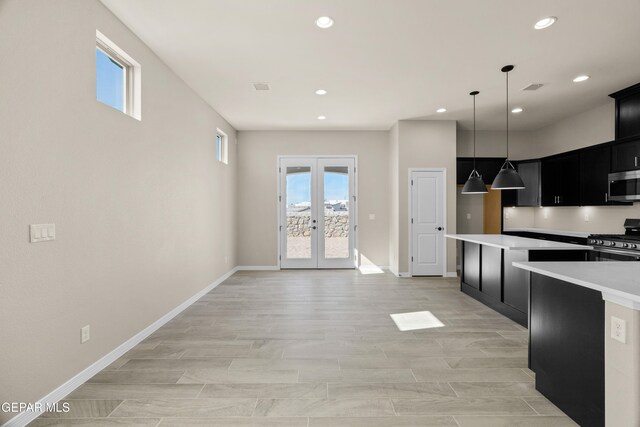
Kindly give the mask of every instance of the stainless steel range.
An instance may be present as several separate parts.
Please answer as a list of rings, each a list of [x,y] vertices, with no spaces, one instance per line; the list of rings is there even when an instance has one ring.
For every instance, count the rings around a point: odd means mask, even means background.
[[[614,234],[598,234],[590,235],[587,243],[595,247],[590,256],[591,261],[640,261],[640,219],[626,219],[624,224],[625,234],[616,235]]]

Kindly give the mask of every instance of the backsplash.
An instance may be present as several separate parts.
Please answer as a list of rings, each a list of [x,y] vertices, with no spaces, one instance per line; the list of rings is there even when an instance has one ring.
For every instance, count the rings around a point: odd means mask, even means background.
[[[539,228],[596,233],[615,233],[619,234],[624,232],[623,223],[626,218],[640,218],[640,204],[635,204],[631,206],[581,207],[554,207],[532,208],[503,208],[504,228]]]

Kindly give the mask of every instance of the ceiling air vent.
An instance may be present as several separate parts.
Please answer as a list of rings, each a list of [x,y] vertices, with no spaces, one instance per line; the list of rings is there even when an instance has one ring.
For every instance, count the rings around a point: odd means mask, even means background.
[[[252,83],[255,90],[258,91],[266,91],[270,90],[270,87],[268,83],[262,82],[255,82],[253,83]]]
[[[535,91],[539,89],[544,85],[542,84],[532,83],[521,89],[523,91]]]

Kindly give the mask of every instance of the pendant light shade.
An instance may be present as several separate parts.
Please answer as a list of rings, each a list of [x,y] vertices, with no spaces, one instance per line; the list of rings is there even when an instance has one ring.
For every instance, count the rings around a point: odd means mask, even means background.
[[[501,169],[492,184],[492,189],[506,190],[515,189],[521,189],[525,188],[524,182],[512,164],[507,160],[503,165]]]
[[[480,174],[476,169],[476,127],[476,107],[475,98],[479,93],[478,91],[474,91],[469,94],[473,97],[473,136],[474,156],[474,160],[473,169],[462,190],[462,194],[482,194],[488,192],[485,184]]]
[[[507,142],[506,146],[507,150],[507,157],[504,163],[492,184],[492,189],[497,190],[525,189],[524,182],[509,159],[509,88],[508,73],[514,69],[514,65],[507,65],[500,70],[505,73],[506,77],[506,138]]]

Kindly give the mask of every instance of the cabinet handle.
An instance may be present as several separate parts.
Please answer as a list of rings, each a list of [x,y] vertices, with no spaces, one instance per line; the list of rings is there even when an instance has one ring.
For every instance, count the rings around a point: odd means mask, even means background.
[[[634,166],[637,167],[638,167],[638,158],[636,155],[634,158]]]
[[[605,203],[608,203],[608,193],[605,193]]]

